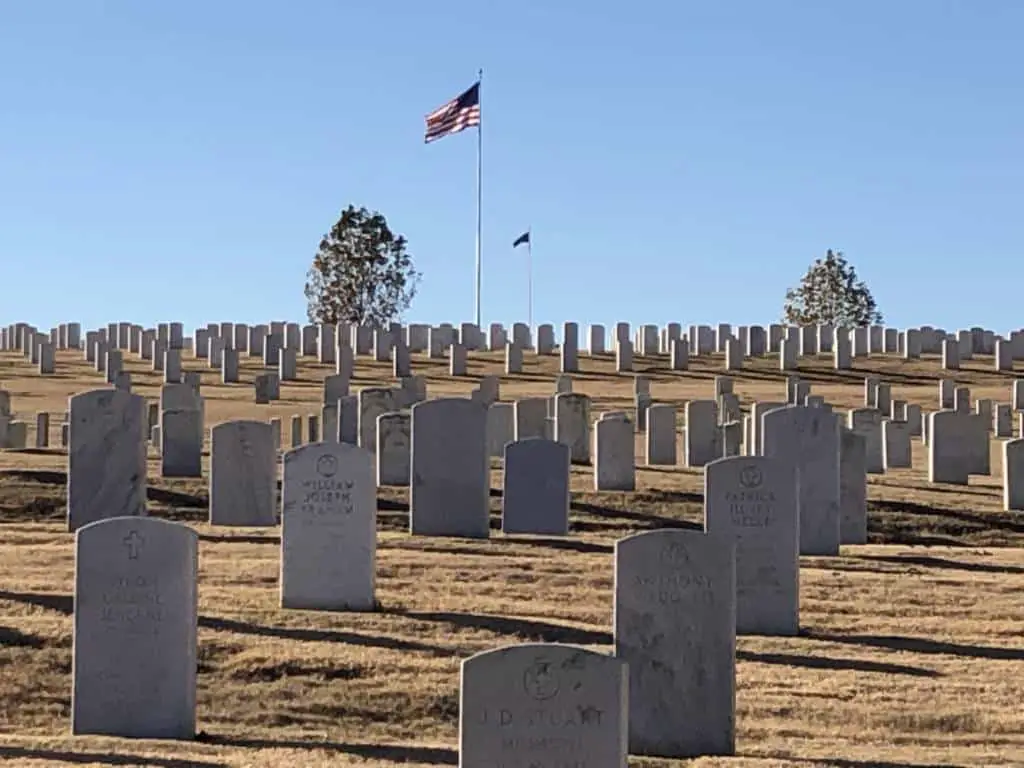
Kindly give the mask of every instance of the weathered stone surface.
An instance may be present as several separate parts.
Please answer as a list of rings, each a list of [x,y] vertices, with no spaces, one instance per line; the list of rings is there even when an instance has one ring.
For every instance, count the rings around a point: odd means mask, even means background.
[[[721,456],[721,444],[717,421],[716,404],[715,400],[694,400],[688,402],[685,407],[686,427],[684,442],[684,461],[687,466],[693,468],[702,467]]]
[[[799,577],[797,495],[796,475],[791,465],[779,459],[757,456],[718,459],[705,467],[704,496],[705,527],[712,536],[722,536],[734,542],[736,566],[736,628],[739,633],[766,635],[796,635],[799,628]]]
[[[1024,510],[1024,439],[1003,441],[1002,448],[1003,494],[1003,507],[1005,511],[1019,511]]]
[[[372,452],[376,451],[377,419],[381,414],[393,412],[400,409],[401,405],[397,389],[392,388],[378,387],[365,387],[358,392],[358,445]]]
[[[874,408],[851,409],[848,413],[846,427],[865,437],[865,469],[870,474],[883,474],[885,470],[884,455],[884,447],[882,431],[882,413]]]
[[[376,457],[377,469],[377,483],[381,486],[407,487],[410,482],[411,440],[410,414],[404,411],[381,414],[377,419]]]
[[[911,434],[908,422],[885,419],[882,423],[882,433],[883,463],[886,469],[911,468],[912,464]]]
[[[762,418],[764,455],[777,457],[793,463],[797,471],[800,542],[800,554],[817,555],[837,555],[839,550],[840,441],[837,415],[820,408],[809,408],[805,406],[788,406],[766,413]]]
[[[594,490],[635,490],[635,447],[633,425],[627,418],[608,418],[608,414],[594,423],[593,433],[594,439]]]
[[[946,483],[962,485],[968,485],[971,464],[969,454],[973,428],[970,415],[950,410],[944,410],[929,414],[928,438],[929,483]]]
[[[554,441],[534,438],[509,443],[505,446],[502,515],[502,531],[507,534],[564,535],[568,534],[570,457],[569,446]]]
[[[281,605],[285,608],[328,610],[373,610],[375,606],[376,519],[376,496],[371,453],[355,446],[333,441],[306,445],[285,453],[283,461],[281,562]]]
[[[867,508],[866,504],[867,490],[866,450],[867,441],[864,435],[847,428],[840,428],[840,544],[863,544],[867,542]]]
[[[677,457],[676,408],[670,404],[655,404],[648,407],[647,412],[648,416],[645,445],[646,449],[646,461],[647,465],[675,466]]]
[[[514,440],[514,406],[510,403],[493,403],[487,410],[487,441],[489,457],[503,457],[505,444]]]
[[[548,403],[548,398],[523,398],[514,402],[515,426],[515,440],[522,440],[530,438],[541,438],[545,437]]]
[[[166,477],[202,477],[203,411],[191,408],[177,408],[161,411],[161,476]]]
[[[460,714],[460,765],[469,768],[500,766],[504,768],[623,768],[627,765],[628,677],[626,664],[618,659],[568,645],[548,644],[519,644],[477,654],[462,662]]]
[[[412,458],[411,463],[410,524],[411,533],[415,535],[458,536],[485,538],[489,537],[489,465],[487,445],[487,410],[483,404],[462,398],[440,398],[416,404],[411,409]]]
[[[555,418],[555,426],[554,439],[568,446],[570,451],[571,462],[587,464],[590,460],[591,426],[591,398],[586,395],[570,392],[556,395],[554,408]]]
[[[210,491],[209,521],[211,525],[252,526],[272,526],[276,524],[277,479],[277,446],[274,446],[272,429],[269,423],[260,421],[237,420],[216,424],[211,430]]]
[[[734,544],[728,537],[683,530],[666,529],[639,533],[615,542],[615,655],[629,667],[629,746],[631,754],[670,757],[733,754],[735,747],[735,673],[736,601]]]
[[[135,517],[117,517],[82,526],[76,536],[73,648],[72,733],[153,739],[192,739],[195,733],[197,617],[197,534],[186,525],[161,520]]]
[[[140,396],[116,390],[102,389],[82,393],[69,398],[67,518],[69,531],[74,531],[86,524],[107,518],[144,515],[146,500],[146,429],[145,400]]]

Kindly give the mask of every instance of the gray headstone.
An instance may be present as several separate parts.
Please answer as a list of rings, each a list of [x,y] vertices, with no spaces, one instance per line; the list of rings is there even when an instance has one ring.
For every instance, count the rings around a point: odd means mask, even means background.
[[[1003,511],[1019,511],[1024,510],[1024,439],[1003,441],[1002,448],[1003,486]]]
[[[665,529],[636,534],[615,542],[615,595],[614,614],[615,656],[629,665],[629,748],[631,754],[670,757],[733,754],[735,746],[735,582],[734,545],[728,538],[692,531]]]
[[[503,457],[505,444],[514,440],[514,404],[497,402],[490,405],[487,410],[487,441],[489,457]]]
[[[211,430],[210,489],[209,521],[211,525],[272,526],[276,524],[277,448],[274,444],[272,427],[268,422],[239,420],[217,424]]]
[[[591,435],[590,431],[591,419],[590,415],[591,401],[589,396],[571,392],[556,395],[554,408],[555,418],[555,439],[569,447],[571,462],[588,463],[590,459]]]
[[[375,606],[376,516],[376,494],[371,453],[355,446],[333,441],[306,445],[285,453],[283,461],[281,563],[281,605],[285,608],[331,610],[372,610]]]
[[[502,531],[507,534],[565,535],[568,531],[568,520],[570,500],[570,451],[568,446],[558,442],[532,438],[509,443],[505,446],[502,517]]]
[[[779,457],[794,464],[797,472],[800,543],[800,554],[817,555],[837,555],[840,547],[839,519],[839,496],[840,492],[839,463],[840,444],[838,419],[836,415],[823,409],[803,406],[789,406],[766,413],[762,418],[764,455]]]
[[[545,438],[545,427],[547,416],[548,398],[524,398],[514,402],[515,424],[514,440],[521,440],[532,438]]]
[[[195,733],[197,618],[197,533],[187,526],[163,520],[121,516],[80,527],[76,535],[73,653],[72,733],[151,739],[192,739]]]
[[[736,574],[736,627],[739,634],[780,635],[796,635],[799,629],[799,569],[796,477],[792,465],[777,459],[759,456],[720,458],[705,467],[705,525],[710,534],[731,539],[735,546]]]
[[[721,456],[720,434],[718,428],[716,412],[716,402],[712,400],[693,400],[685,405],[686,427],[684,442],[684,461],[687,466],[693,468],[702,467]]]
[[[676,406],[669,404],[655,404],[648,407],[647,411],[646,448],[646,464],[651,465],[660,465],[675,466],[677,457]]]
[[[481,403],[461,398],[441,398],[415,404],[411,410],[412,458],[411,463],[410,530],[415,535],[456,536],[487,538],[489,534],[489,502],[490,484],[487,439],[487,408]]]
[[[863,544],[867,542],[867,508],[866,504],[867,486],[866,459],[866,440],[863,435],[846,428],[840,428],[840,544]]]
[[[607,414],[595,422],[593,428],[594,450],[594,490],[635,490],[635,443],[633,425],[623,414],[621,418],[608,418]]]
[[[161,411],[161,473],[163,477],[202,477],[203,411],[188,408]]]
[[[460,767],[473,768],[488,766],[514,768],[623,768],[627,763],[628,677],[626,664],[616,658],[567,645],[549,644],[520,644],[480,653],[463,661],[461,670],[460,733]]]
[[[144,397],[117,390],[101,389],[82,393],[69,398],[67,494],[68,529],[74,531],[86,524],[107,518],[144,515],[146,500],[146,418]]]
[[[377,387],[365,387],[358,392],[358,445],[372,452],[376,451],[377,418],[382,414],[396,411],[401,407],[399,390],[391,388]]]
[[[407,487],[410,482],[410,467],[411,455],[410,414],[405,411],[380,414],[377,418],[376,455],[377,467],[377,484],[381,486]]]
[[[968,484],[971,465],[970,454],[973,428],[972,416],[949,410],[929,413],[928,439],[929,483],[946,483],[964,485]]]

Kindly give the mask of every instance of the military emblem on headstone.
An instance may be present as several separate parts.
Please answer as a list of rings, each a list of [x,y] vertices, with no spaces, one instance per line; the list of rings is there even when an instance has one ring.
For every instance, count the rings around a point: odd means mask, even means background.
[[[749,465],[744,467],[740,470],[739,479],[741,485],[745,488],[753,489],[761,486],[763,482],[763,476],[760,468],[755,465]]]
[[[560,685],[557,675],[551,663],[542,659],[538,659],[525,670],[523,678],[524,689],[528,695],[537,700],[546,700],[552,698],[558,693]]]
[[[337,470],[337,460],[335,456],[327,454],[322,456],[317,460],[316,469],[317,473],[323,477],[329,478],[336,474]]]

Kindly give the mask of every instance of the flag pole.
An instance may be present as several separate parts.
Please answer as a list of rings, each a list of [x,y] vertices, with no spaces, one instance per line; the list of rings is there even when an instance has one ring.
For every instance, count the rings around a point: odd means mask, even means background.
[[[527,233],[528,237],[527,242],[528,247],[527,254],[528,290],[528,325],[532,330],[533,324],[533,285],[532,262],[532,233],[529,227]]]
[[[477,327],[481,329],[481,279],[482,257],[482,112],[482,67],[478,72],[478,104],[480,111],[480,121],[478,127],[476,182],[476,242],[475,275],[475,319]]]

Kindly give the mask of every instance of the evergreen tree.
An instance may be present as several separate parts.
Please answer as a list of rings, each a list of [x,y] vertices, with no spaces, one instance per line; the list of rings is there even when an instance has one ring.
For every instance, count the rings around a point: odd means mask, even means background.
[[[329,323],[344,322],[382,326],[398,319],[410,305],[415,295],[420,276],[406,250],[407,239],[392,232],[383,215],[350,205],[342,212],[338,221],[322,239],[307,276],[305,294],[308,304],[307,314],[310,322]]]
[[[787,290],[782,322],[793,325],[831,324],[835,326],[851,327],[882,323],[882,316],[870,291],[865,283],[858,279],[855,268],[848,263],[842,252],[829,249],[824,258],[819,258],[811,265],[798,286]]]

